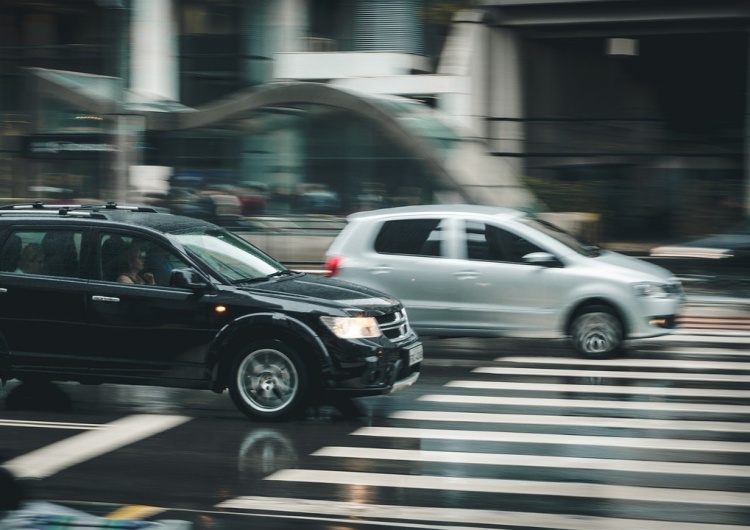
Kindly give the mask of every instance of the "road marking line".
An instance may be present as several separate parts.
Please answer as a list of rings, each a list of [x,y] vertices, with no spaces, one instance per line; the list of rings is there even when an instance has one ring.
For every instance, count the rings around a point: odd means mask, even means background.
[[[653,461],[594,458],[584,458],[517,454],[475,453],[452,451],[439,451],[329,446],[315,451],[312,456],[365,459],[410,461],[415,462],[437,462],[445,464],[472,464],[506,466],[539,467],[566,469],[578,469],[656,474],[671,474],[750,478],[750,466],[736,465]]]
[[[133,415],[105,424],[103,428],[82,433],[49,445],[6,462],[3,466],[20,478],[45,478],[67,468],[177,426],[190,420],[190,417],[159,415]]]
[[[369,504],[353,502],[253,496],[242,496],[220,503],[216,507],[222,509],[253,510],[278,514],[311,514],[354,518],[369,525],[395,526],[383,520],[409,521],[451,523],[459,523],[460,527],[436,526],[432,524],[409,526],[423,528],[489,528],[499,529],[498,524],[514,528],[520,527],[571,530],[746,530],[747,526],[719,525],[699,523],[625,519],[594,516],[520,512],[458,508],[435,508],[431,507]]]
[[[680,503],[719,506],[746,507],[750,502],[750,493],[741,492],[626,486],[607,484],[572,482],[551,482],[450,476],[410,475],[322,470],[286,469],[274,473],[264,479],[274,481],[337,484],[346,485],[473,492],[503,494],[570,497],[590,499],[610,499],[618,501]]]
[[[590,393],[613,394],[696,397],[709,398],[738,398],[745,399],[750,398],[750,390],[733,390],[717,388],[686,388],[682,387],[640,386],[592,385],[572,383],[568,384],[538,383],[533,382],[525,383],[498,381],[479,381],[458,380],[447,383],[445,387],[491,390],[517,390],[539,392]]]
[[[744,422],[725,422],[689,420],[685,421],[654,419],[582,416],[524,414],[480,413],[464,412],[403,410],[390,414],[389,418],[419,421],[448,422],[475,422],[497,424],[553,425],[558,426],[611,428],[662,430],[679,430],[702,431],[738,433],[750,433],[750,426]]]
[[[453,395],[424,395],[417,399],[421,401],[448,403],[522,406],[578,408],[590,408],[645,411],[696,412],[705,413],[749,414],[750,406],[696,403],[676,403],[641,401],[617,401],[569,399],[535,398]]]
[[[750,356],[750,352],[747,348],[742,350],[725,348],[711,348],[709,347],[703,348],[683,347],[673,350],[663,347],[658,350],[658,354],[666,354],[691,355],[714,356],[725,356],[729,357],[733,356],[737,356],[741,357]]]
[[[750,334],[746,334],[734,331],[734,332],[716,330],[709,332],[700,333],[695,330],[688,332],[678,330],[672,333],[658,337],[643,339],[648,342],[687,342],[730,343],[735,344],[742,343],[744,344],[750,341]]]
[[[608,447],[623,447],[632,449],[665,450],[704,452],[750,453],[750,443],[703,440],[647,438],[577,435],[567,435],[535,433],[431,429],[381,427],[362,427],[351,433],[351,435],[393,438],[406,438],[492,442],[502,442],[534,444],[584,445]]]
[[[0,419],[0,426],[11,427],[45,428],[50,429],[64,429],[87,430],[106,428],[106,426],[101,424],[76,423],[68,422],[52,422],[42,421],[18,420]]]
[[[631,379],[653,379],[675,381],[746,382],[750,382],[750,375],[716,374],[692,374],[665,372],[637,372],[606,370],[583,370],[561,369],[524,368],[502,367],[481,367],[473,370],[474,373],[481,373],[499,375],[549,376],[584,377],[618,378]]]
[[[600,360],[580,359],[573,358],[511,356],[513,357],[499,357],[494,360],[498,362],[503,362],[537,364],[553,364],[587,366],[629,367],[650,368],[658,367],[662,368],[692,370],[719,370],[750,371],[750,362],[734,362],[700,361],[677,359],[609,359],[604,361]]]

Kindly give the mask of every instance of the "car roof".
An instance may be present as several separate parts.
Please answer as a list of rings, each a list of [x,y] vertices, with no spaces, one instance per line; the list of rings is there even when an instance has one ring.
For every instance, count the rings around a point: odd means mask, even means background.
[[[418,217],[422,215],[439,215],[443,216],[460,215],[465,215],[488,216],[498,218],[519,218],[527,215],[525,212],[510,208],[478,205],[458,204],[438,204],[436,205],[422,205],[386,208],[366,211],[350,214],[347,218],[348,221],[377,218],[412,217]]]
[[[166,212],[160,212],[150,207],[139,207],[119,206],[111,204],[105,205],[48,205],[38,203],[27,205],[17,205],[0,208],[0,223],[3,219],[16,223],[20,220],[78,222],[89,220],[96,224],[111,222],[117,224],[133,225],[167,233],[185,229],[208,227],[216,227],[211,223],[200,219],[178,215]]]

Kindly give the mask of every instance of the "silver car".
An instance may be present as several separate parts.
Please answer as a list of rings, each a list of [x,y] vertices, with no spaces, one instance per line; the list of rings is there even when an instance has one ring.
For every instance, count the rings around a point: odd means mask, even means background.
[[[670,271],[638,259],[602,249],[584,242],[548,223],[517,210],[467,205],[435,205],[383,209],[353,214],[326,253],[327,275],[377,289],[401,300],[408,312],[411,325],[422,336],[462,337],[523,336],[570,338],[577,351],[585,357],[608,357],[620,351],[624,340],[651,337],[669,333],[673,329],[684,299],[683,287]]]

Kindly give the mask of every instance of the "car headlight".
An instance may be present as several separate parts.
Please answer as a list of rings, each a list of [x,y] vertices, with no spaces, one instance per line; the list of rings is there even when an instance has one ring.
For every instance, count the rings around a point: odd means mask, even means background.
[[[668,285],[654,282],[642,282],[631,285],[634,290],[636,295],[642,297],[666,298],[670,296],[670,293]]]
[[[381,336],[382,333],[375,318],[371,317],[338,317],[322,316],[321,321],[337,338],[348,339],[373,338]]]

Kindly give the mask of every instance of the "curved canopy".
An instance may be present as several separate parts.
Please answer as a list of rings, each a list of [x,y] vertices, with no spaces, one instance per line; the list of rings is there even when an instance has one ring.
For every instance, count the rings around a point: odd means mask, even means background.
[[[197,109],[178,112],[165,116],[151,113],[150,128],[165,130],[190,129],[203,127],[238,118],[263,109],[286,107],[293,108],[297,105],[317,105],[346,110],[365,119],[383,132],[384,136],[424,162],[438,183],[444,188],[453,190],[465,201],[471,203],[518,208],[528,211],[540,210],[538,201],[528,189],[519,183],[517,177],[503,160],[492,157],[481,143],[462,138],[440,119],[439,112],[408,98],[360,93],[320,83],[290,82],[269,84],[250,91],[239,92],[217,102]]]
[[[112,94],[92,91],[90,86],[83,84],[79,87],[69,77],[64,77],[64,83],[57,80],[60,75],[52,76],[36,72],[45,82],[41,88],[51,96],[75,103],[78,107],[92,112],[140,114],[146,117],[148,130],[175,131],[227,125],[242,120],[250,120],[265,113],[304,112],[311,106],[324,107],[345,111],[357,116],[379,129],[384,138],[400,146],[415,158],[421,160],[439,188],[452,191],[460,200],[470,203],[510,207],[531,211],[539,210],[539,203],[531,192],[519,182],[509,165],[501,159],[492,157],[481,142],[460,137],[442,120],[439,112],[416,101],[401,97],[366,94],[319,83],[296,82],[274,83],[236,93],[210,104],[197,108],[189,108],[174,102],[123,103],[118,110],[114,109]]]

